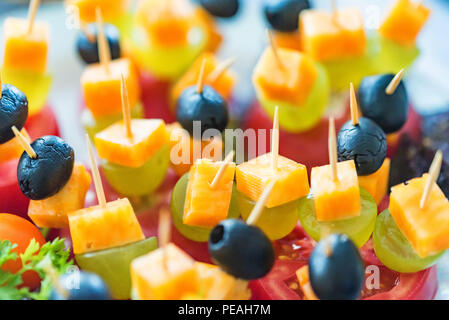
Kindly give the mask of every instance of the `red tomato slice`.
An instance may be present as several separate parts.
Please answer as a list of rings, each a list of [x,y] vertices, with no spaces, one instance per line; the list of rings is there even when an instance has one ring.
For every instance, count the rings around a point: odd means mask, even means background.
[[[0,240],[8,240],[12,243],[18,246],[12,250],[18,254],[22,253],[27,249],[30,242],[33,238],[41,245],[45,244],[45,240],[39,229],[30,222],[18,216],[12,214],[0,213]],[[35,271],[27,271],[22,275],[23,285],[29,287],[30,289],[34,289],[38,287],[40,283],[40,277]],[[14,261],[7,261],[2,267],[2,269],[14,273],[21,269],[22,264],[19,257]]]
[[[42,111],[34,115],[28,117],[25,127],[29,134],[32,140],[36,139],[43,136],[48,135],[60,136],[60,132],[57,119],[55,114],[51,107],[47,105],[42,110]]]
[[[17,167],[19,159],[14,159],[6,162],[0,163],[0,212],[4,212],[11,213],[18,215],[24,218],[28,218],[27,212],[28,210],[29,198],[23,195],[19,187],[17,176]]]

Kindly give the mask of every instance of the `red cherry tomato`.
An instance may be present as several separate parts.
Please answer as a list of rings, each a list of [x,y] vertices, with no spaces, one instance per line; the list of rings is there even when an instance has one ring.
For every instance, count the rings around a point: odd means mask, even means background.
[[[16,215],[3,213],[4,214],[0,214],[0,240],[8,240],[12,243],[18,245],[13,251],[19,254],[24,252],[33,238],[42,246],[46,242],[39,229],[30,222]],[[24,286],[34,289],[38,287],[40,283],[40,277],[35,271],[27,271],[22,276]],[[14,261],[7,261],[2,267],[3,270],[12,272],[13,273],[17,272],[22,266],[19,258]]]
[[[28,210],[29,198],[24,196],[19,187],[17,176],[17,167],[19,159],[14,159],[6,162],[0,163],[0,212],[6,212],[16,214],[22,216],[20,217],[28,218],[27,212]]]
[[[29,116],[27,122],[25,126],[32,140],[36,139],[43,136],[48,135],[60,136],[60,132],[56,116],[54,112],[51,107],[47,105],[42,110],[42,111],[34,115]]]

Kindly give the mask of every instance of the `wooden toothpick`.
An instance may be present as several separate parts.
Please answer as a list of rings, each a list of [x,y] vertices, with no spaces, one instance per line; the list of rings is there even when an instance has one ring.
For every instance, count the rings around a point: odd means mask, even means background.
[[[267,187],[265,188],[258,201],[251,212],[246,222],[247,222],[248,225],[255,225],[260,217],[271,193],[276,182],[276,179],[273,179]]]
[[[197,82],[197,93],[201,94],[203,90],[204,84],[204,75],[205,71],[206,59],[203,59],[200,71]]]
[[[170,242],[171,238],[171,233],[170,212],[165,208],[161,208],[159,214],[158,235],[158,239],[160,248],[162,248],[163,259],[162,260],[164,269],[168,272],[167,255],[167,246]]]
[[[214,178],[211,184],[210,183],[210,188],[213,189],[216,187],[223,176],[225,172],[226,169],[232,161],[234,157],[234,152],[235,151],[231,150],[226,157],[221,165]]]
[[[401,69],[395,76],[391,81],[387,87],[385,91],[385,92],[387,95],[391,95],[395,92],[401,81],[403,76],[404,70],[405,69]]]
[[[208,77],[208,81],[211,83],[213,83],[219,79],[224,73],[224,72],[230,68],[235,61],[236,60],[235,57],[232,57],[222,62],[210,73]]]
[[[37,156],[36,152],[34,151],[27,138],[24,137],[16,127],[17,126],[12,126],[11,128],[14,134],[18,140],[20,144],[24,150],[28,155],[30,158],[35,159]]]
[[[102,183],[97,164],[95,158],[90,140],[88,134],[86,134],[86,142],[87,144],[90,161],[93,178],[97,197],[99,204],[102,208],[106,208],[106,200]]]
[[[1,70],[0,73],[0,100],[2,97],[2,79]]]
[[[352,123],[355,127],[356,126],[359,124],[358,111],[358,106],[355,92],[354,87],[352,81],[350,84],[350,110]]]
[[[126,130],[126,134],[129,139],[132,139],[133,137],[131,122],[131,112],[129,102],[128,92],[125,78],[123,74],[121,74],[121,92],[122,108],[122,112]]]
[[[269,29],[266,30],[270,45],[276,60],[279,66],[282,70],[285,70],[284,64],[283,64],[281,59],[280,58],[278,48],[275,42],[271,32]]]
[[[80,29],[81,27],[81,30],[84,34],[90,43],[94,43],[96,40],[95,35],[89,31],[87,25],[84,23],[82,23]]]
[[[109,44],[106,38],[104,31],[103,17],[102,16],[101,10],[98,6],[96,9],[96,14],[98,34],[98,48],[99,52],[100,62],[104,67],[107,73],[110,74],[110,62],[111,60]]]
[[[277,170],[278,166],[279,148],[279,125],[278,106],[275,107],[273,122],[272,136],[271,145],[271,166],[272,170]]]
[[[429,170],[429,176],[427,182],[425,186],[424,191],[420,200],[420,208],[423,209],[425,207],[431,192],[434,185],[437,181],[441,169],[443,157],[442,151],[438,150],[435,155]]]
[[[31,0],[29,6],[28,17],[28,21],[27,34],[31,34],[33,29],[36,13],[40,3],[40,0]]]
[[[335,125],[334,118],[332,117],[330,118],[329,119],[329,131],[328,144],[329,158],[333,180],[338,182],[337,161],[338,163],[336,138]]]
[[[337,1],[335,0],[331,0],[331,4],[332,16],[335,23],[338,23],[338,18]]]

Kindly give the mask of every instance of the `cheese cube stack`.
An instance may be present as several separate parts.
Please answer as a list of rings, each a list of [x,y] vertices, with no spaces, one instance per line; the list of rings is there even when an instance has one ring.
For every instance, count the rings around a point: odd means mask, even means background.
[[[145,164],[166,142],[166,131],[164,121],[160,119],[131,119],[131,125],[133,137],[129,139],[126,134],[126,130],[124,121],[120,121],[113,124],[104,130],[98,133],[95,137],[95,144],[100,158],[104,159],[112,163],[128,167],[138,168]]]
[[[99,206],[95,206],[68,213],[68,218],[74,253],[78,254],[116,247],[139,241],[145,238],[139,223],[132,207],[128,199],[126,198],[107,203],[105,208]]]
[[[367,38],[364,29],[362,14],[358,9],[354,8],[338,9],[335,15],[329,12],[314,10],[304,10],[300,15],[299,26],[302,47],[305,53],[311,56],[314,60],[321,61],[329,61],[362,56],[366,53],[367,47]]]
[[[422,177],[413,179],[404,184],[397,185],[391,188],[389,211],[394,219],[398,227],[411,244],[418,255],[423,258],[449,248],[449,202],[442,191],[436,183],[432,188],[426,205],[422,210],[420,207],[420,200],[429,176],[425,173]]]
[[[235,169],[235,163],[230,163],[226,169],[218,184],[212,189],[210,185],[223,162],[213,162],[208,159],[198,159],[190,170],[189,181],[187,187],[184,209],[183,223],[188,225],[211,228],[227,217],[231,200]]]
[[[265,49],[254,70],[253,77],[253,82],[256,90],[266,99],[287,102],[297,106],[301,106],[305,104],[314,86],[319,72],[311,58],[300,52],[295,50],[283,48],[278,48],[279,59],[283,65],[280,65],[271,47]]]
[[[85,168],[81,163],[75,163],[70,179],[64,187],[56,194],[46,199],[40,200],[30,200],[28,211],[28,214],[31,220],[40,228],[63,228],[69,226],[68,219],[68,213],[74,211],[84,208],[85,198],[91,182],[91,177]]]
[[[364,188],[372,195],[377,204],[380,204],[387,194],[389,181],[390,165],[391,162],[389,158],[385,158],[385,159],[381,167],[375,172],[369,175],[365,176],[359,176],[358,178],[359,182],[359,186]]]
[[[144,300],[176,300],[180,299],[186,295],[196,292],[197,284],[197,273],[194,260],[174,244],[170,243],[164,248],[160,248],[145,255],[134,259],[131,264],[131,278],[133,291],[137,299]]]
[[[48,23],[35,21],[31,33],[28,33],[28,19],[7,18],[4,23],[4,51],[3,68],[40,73],[46,73],[50,36],[50,29]]]
[[[273,179],[277,180],[273,189],[266,203],[266,207],[270,208],[282,205],[289,202],[299,199],[309,193],[309,185],[307,171],[305,166],[282,156],[278,156],[278,167],[276,171],[271,168],[271,153],[267,153],[237,166],[236,177],[237,190],[256,202],[258,201],[264,190],[270,183]]]
[[[311,185],[317,221],[332,221],[355,217],[361,215],[361,205],[359,184],[355,164],[353,160],[343,161],[337,163],[338,180],[332,179],[332,170],[330,165],[312,168],[311,175]]]
[[[426,22],[430,14],[430,10],[421,3],[417,1],[407,0],[396,0],[393,6],[379,28],[379,33],[384,37],[392,40],[402,45],[411,47],[415,45],[416,39],[420,31]]]
[[[81,78],[81,84],[85,102],[87,107],[95,118],[103,117],[117,114],[121,114],[122,110],[121,87],[121,74],[124,76],[128,92],[129,104],[131,108],[140,100],[140,90],[137,73],[130,60],[125,58],[112,60],[109,64],[110,73],[108,73],[105,67],[101,64],[92,64],[87,66]]]

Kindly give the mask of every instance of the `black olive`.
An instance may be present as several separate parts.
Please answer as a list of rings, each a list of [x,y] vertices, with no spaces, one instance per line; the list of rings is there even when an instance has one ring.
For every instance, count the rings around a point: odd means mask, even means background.
[[[263,8],[265,16],[267,20],[273,29],[278,31],[285,32],[292,32],[298,29],[299,16],[300,12],[306,9],[310,9],[310,4],[308,0],[265,0]]]
[[[360,297],[364,281],[365,270],[364,263],[357,248],[354,244],[347,236],[334,234],[325,239],[321,240],[314,249],[309,260],[309,277],[312,288],[316,296],[321,300],[354,300]]]
[[[271,242],[262,230],[257,227],[249,225],[240,220],[232,219],[228,219],[220,222],[212,231],[209,238],[209,252],[214,262],[218,265],[226,272],[237,278],[248,280],[257,279],[263,277],[272,269],[275,259],[274,250]]]
[[[0,145],[16,137],[11,129],[12,126],[16,126],[19,131],[23,128],[26,122],[28,114],[28,100],[24,93],[12,85],[6,84],[2,84],[1,88],[2,92],[2,96],[0,100]]]
[[[373,121],[367,118],[363,117],[359,119],[359,124],[355,126],[349,121],[343,125],[338,134],[337,143],[339,161],[354,160],[358,175],[368,175],[377,171],[382,165],[386,156],[387,147],[386,136],[383,130]]]
[[[221,132],[225,129],[228,124],[228,110],[226,102],[216,90],[211,87],[206,85],[203,89],[201,93],[197,93],[197,87],[193,86],[189,87],[183,91],[178,100],[177,105],[177,120],[192,136],[193,134],[194,121],[200,121],[201,129],[201,135],[208,129],[216,129]]]
[[[89,41],[88,36],[83,32],[79,32],[76,42],[77,51],[82,60],[87,64],[99,63],[98,43],[97,39],[98,31],[96,24],[89,24],[87,27],[87,32],[93,37],[94,41]],[[121,54],[120,39],[120,33],[117,27],[113,25],[109,24],[104,24],[104,33],[109,45],[111,58],[112,60],[120,58]]]
[[[73,170],[74,160],[74,151],[65,141],[58,137],[54,136],[44,136],[34,141],[31,146],[37,155],[37,158],[30,158],[27,153],[23,153],[19,161],[17,169],[17,175],[20,189],[24,195],[33,200],[41,200],[49,197],[60,191],[66,184],[70,178]]]
[[[211,15],[222,18],[230,18],[234,16],[238,12],[239,6],[239,0],[199,0],[201,6],[208,11]]]
[[[391,95],[386,94],[385,91],[388,85],[394,77],[396,75],[390,74],[380,75],[365,77],[361,82],[358,93],[358,100],[363,116],[369,118],[377,123],[387,134],[395,132],[401,129],[407,120],[408,116],[409,101],[407,91],[403,81],[401,81],[395,92]]]
[[[96,274],[83,271],[77,271],[79,272],[67,273],[59,277],[58,281],[61,287],[67,291],[68,296],[65,296],[53,288],[50,294],[50,300],[111,300],[112,298],[108,288],[103,280]]]

